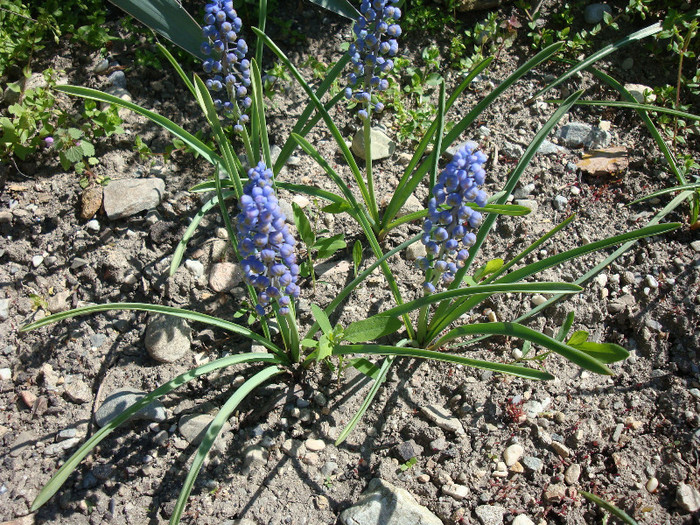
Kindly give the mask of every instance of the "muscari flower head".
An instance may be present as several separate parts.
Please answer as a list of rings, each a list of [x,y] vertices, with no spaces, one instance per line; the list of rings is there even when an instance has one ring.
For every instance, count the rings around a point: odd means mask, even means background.
[[[239,133],[250,119],[246,112],[253,102],[248,95],[251,83],[250,61],[246,58],[248,47],[244,39],[238,36],[242,27],[242,22],[233,7],[233,1],[213,0],[205,6],[204,25],[202,29],[205,40],[200,50],[209,57],[203,63],[203,69],[210,76],[206,82],[208,88],[221,98],[214,98],[215,107],[229,118],[238,118],[234,128]]]
[[[362,105],[366,108],[360,116],[364,120],[369,117],[371,112],[381,112],[384,106],[371,96],[375,93],[384,91],[389,87],[388,79],[382,78],[384,74],[392,69],[394,64],[392,58],[398,53],[398,44],[396,39],[401,33],[401,29],[397,22],[401,15],[400,9],[394,6],[399,0],[362,0],[360,11],[361,15],[354,24],[353,31],[356,38],[355,43],[351,44],[348,50],[353,68],[351,72],[347,77],[348,85],[345,91],[346,98]]]
[[[286,218],[280,209],[272,182],[272,171],[262,162],[248,172],[249,181],[239,202],[239,213],[236,219],[238,245],[245,282],[256,289],[258,302],[256,309],[260,315],[265,315],[267,308],[273,301],[277,301],[280,314],[285,315],[289,312],[290,299],[299,297],[300,290],[298,285],[299,267],[296,263],[295,241],[288,229]]]
[[[471,230],[478,228],[482,219],[481,213],[471,208],[467,203],[473,203],[482,208],[487,202],[487,194],[478,188],[484,183],[485,173],[483,166],[487,159],[486,155],[477,150],[478,146],[475,142],[468,142],[461,147],[438,177],[438,181],[432,189],[432,196],[428,205],[429,214],[424,223],[422,241],[426,248],[427,256],[420,258],[416,261],[418,267],[424,271],[431,269],[435,272],[433,278],[423,285],[426,294],[433,293],[435,289],[435,283],[439,280],[446,284],[451,283],[458,268],[463,266],[469,255],[468,249],[476,242],[476,236]]]

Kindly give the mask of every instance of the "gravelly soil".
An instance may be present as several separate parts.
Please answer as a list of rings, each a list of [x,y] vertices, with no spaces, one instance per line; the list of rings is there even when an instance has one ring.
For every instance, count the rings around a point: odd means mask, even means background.
[[[528,325],[554,335],[570,310],[576,312],[575,329],[589,331],[593,340],[619,343],[632,353],[625,363],[612,365],[615,377],[592,376],[554,355],[544,363],[558,379],[537,383],[443,363],[397,361],[372,408],[343,445],[332,444],[359,406],[371,383],[350,368],[340,381],[321,365],[294,379],[283,376],[248,399],[230,420],[220,451],[203,468],[182,522],[204,524],[246,518],[257,524],[336,524],[340,512],[353,504],[374,476],[407,489],[445,523],[479,523],[474,510],[479,504],[505,507],[504,524],[523,513],[536,523],[599,523],[604,514],[576,492],[584,489],[618,505],[643,524],[699,522],[676,498],[680,483],[699,488],[700,386],[698,319],[700,256],[690,245],[700,237],[687,223],[687,206],[668,216],[682,227],[662,237],[641,241],[568,301],[548,308]],[[205,278],[212,264],[228,257],[221,245],[221,221],[213,214],[204,219],[185,256],[204,265],[203,279],[184,268],[167,278],[171,253],[202,200],[186,190],[212,173],[210,165],[178,153],[169,162],[139,159],[130,146],[137,133],[156,151],[169,141],[163,132],[140,117],[129,115],[124,122],[128,134],[99,144],[97,173],[114,179],[158,176],[166,181],[166,195],[157,210],[113,222],[98,213],[98,232],[79,219],[81,189],[75,174],[63,173],[49,152],[21,166],[28,179],[12,173],[0,195],[0,209],[8,220],[0,225],[0,295],[8,300],[8,317],[0,326],[0,368],[10,368],[11,378],[0,380],[2,467],[0,471],[0,521],[24,516],[41,487],[83,439],[96,431],[93,416],[109,392],[125,387],[147,391],[201,362],[249,348],[249,343],[220,331],[193,325],[192,351],[173,364],[157,364],[144,349],[146,314],[119,312],[71,320],[29,333],[19,333],[21,325],[45,315],[45,310],[116,301],[140,301],[184,307],[229,318],[240,306],[241,292],[214,293]],[[643,226],[668,200],[626,206],[636,198],[674,183],[653,143],[634,113],[579,107],[561,122],[611,123],[612,145],[627,147],[630,164],[626,172],[592,177],[574,168],[583,151],[571,149],[552,156],[537,154],[518,186],[535,185],[521,197],[537,202],[531,215],[499,219],[479,261],[514,255],[573,212],[576,221],[525,262]],[[128,423],[90,454],[58,495],[35,515],[37,523],[166,523],[195,448],[180,435],[177,423],[187,413],[214,413],[247,369],[237,368],[196,380],[165,399],[166,421]],[[486,189],[498,191],[518,159],[504,154],[504,143],[526,145],[555,109],[552,104],[524,104],[562,65],[546,64],[524,78],[484,114],[479,130],[468,130],[490,157]],[[127,67],[127,86],[135,101],[197,131],[205,123],[173,72],[131,67],[134,54],[115,45],[112,58]],[[339,57],[338,44],[349,35],[349,24],[313,8],[289,11],[307,41],[287,51],[298,65],[309,55],[328,62]],[[326,305],[353,276],[350,253],[342,253],[320,268],[317,287],[305,286],[299,314],[303,325],[311,324],[309,302]],[[525,37],[500,55],[488,71],[456,104],[450,117],[457,120],[531,54]],[[305,102],[302,91],[289,82],[271,100],[268,119],[272,142],[282,146]],[[392,305],[381,275],[374,275],[353,294],[336,319],[344,325]],[[98,54],[62,46],[49,63],[64,69],[70,83],[105,88],[106,77],[92,73]],[[651,59],[641,47],[612,58],[606,66],[624,82],[669,82],[665,73],[641,67]],[[493,297],[464,321],[511,320],[528,311],[530,297]],[[312,160],[299,152],[280,179],[334,189]],[[392,158],[375,164],[380,196],[391,196],[402,172],[401,159],[412,145],[400,143]],[[519,341],[498,339],[467,348],[470,356],[510,362],[522,346]],[[418,297],[421,278],[403,253],[391,262],[405,299]],[[359,229],[344,216],[327,216],[312,202],[308,210],[332,233],[346,232],[349,247],[360,235]],[[544,280],[571,281],[604,258],[599,254],[544,273]],[[429,422],[420,409],[441,406],[459,418],[464,433],[445,430]],[[331,135],[319,125],[308,138],[347,178]],[[584,74],[562,90],[585,88],[589,98],[615,98]],[[420,224],[408,224],[386,238],[387,250],[420,231]],[[505,448],[517,443],[523,447],[522,457],[501,474]],[[357,127],[344,108],[333,112],[347,138]],[[418,35],[404,45],[411,57],[433,40]],[[402,472],[405,446],[417,453],[417,464]],[[467,487],[462,500],[446,494],[454,484]],[[621,71],[619,62],[631,56],[640,67]],[[321,439],[326,447],[309,451],[308,438]],[[415,196],[425,203],[429,190],[421,185]],[[381,122],[394,134],[390,113]],[[500,11],[505,20],[515,10],[509,5]],[[556,196],[568,198],[564,206],[554,206]]]

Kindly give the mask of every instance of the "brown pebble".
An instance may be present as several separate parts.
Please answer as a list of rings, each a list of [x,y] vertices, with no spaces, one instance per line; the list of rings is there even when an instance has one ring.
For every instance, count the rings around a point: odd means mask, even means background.
[[[509,469],[511,472],[516,473],[522,473],[524,472],[524,468],[521,463],[516,461]]]
[[[88,220],[94,217],[102,206],[103,191],[101,186],[91,186],[84,190],[81,196],[81,208],[80,217],[84,220]]]
[[[37,399],[36,395],[30,391],[24,390],[19,393],[19,395],[23,402],[28,408],[32,408]]]

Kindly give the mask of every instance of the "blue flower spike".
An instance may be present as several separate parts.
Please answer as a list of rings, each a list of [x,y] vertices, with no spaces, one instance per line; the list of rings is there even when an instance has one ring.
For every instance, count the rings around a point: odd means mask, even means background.
[[[214,105],[218,111],[222,111],[225,117],[238,121],[234,126],[235,131],[240,133],[249,119],[247,112],[253,102],[248,95],[251,83],[250,61],[246,58],[248,47],[244,39],[238,37],[242,27],[242,22],[233,7],[233,1],[213,0],[205,6],[204,26],[202,30],[205,41],[201,46],[202,53],[210,57],[203,62],[203,70],[210,76],[206,82],[207,88],[215,94]]]
[[[419,258],[416,262],[417,267],[424,271],[433,270],[432,278],[422,286],[426,294],[435,293],[435,285],[440,281],[447,286],[452,282],[458,269],[463,266],[469,255],[468,249],[476,242],[476,235],[471,230],[477,229],[482,219],[482,214],[468,206],[471,202],[482,208],[487,202],[487,194],[479,188],[484,183],[485,177],[484,165],[487,160],[486,154],[478,150],[478,145],[474,142],[469,141],[462,146],[439,175],[428,204],[429,213],[424,223],[422,241],[426,248],[427,256]]]
[[[249,181],[239,202],[239,213],[236,219],[238,245],[245,282],[256,290],[258,302],[256,309],[259,315],[265,316],[272,302],[276,300],[280,315],[289,315],[291,299],[299,298],[300,289],[297,283],[300,267],[296,264],[295,241],[288,228],[285,216],[280,209],[275,191],[272,185],[273,173],[261,162],[248,172]]]
[[[393,6],[400,0],[362,0],[359,17],[354,24],[355,43],[351,44],[348,50],[353,68],[347,79],[348,87],[345,91],[346,98],[364,106],[364,113],[359,116],[364,120],[370,117],[372,112],[376,113],[381,112],[384,106],[376,100],[376,93],[386,91],[389,85],[388,79],[380,78],[394,67],[393,58],[398,52],[398,43],[396,39],[401,35],[401,29],[397,22],[401,15],[400,8]]]

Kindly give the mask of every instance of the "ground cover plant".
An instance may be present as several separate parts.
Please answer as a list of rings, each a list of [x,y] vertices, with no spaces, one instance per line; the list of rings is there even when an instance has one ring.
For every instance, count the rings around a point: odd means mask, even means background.
[[[567,217],[509,259],[489,258],[478,268],[473,264],[499,216],[503,220],[528,214],[528,206],[508,204],[508,200],[545,138],[582,95],[576,91],[558,107],[532,139],[502,185],[490,198],[480,187],[485,183],[488,158],[475,142],[460,143],[448,161],[440,157],[505,90],[562,47],[554,43],[523,64],[462,118],[447,126],[449,110],[478,74],[487,69],[491,60],[484,60],[466,76],[449,98],[441,83],[437,113],[407,164],[392,198],[380,207],[376,197],[371,147],[365,148],[364,174],[330,114],[344,92],[322,104],[322,94],[337,81],[349,59],[343,58],[315,91],[282,50],[259,29],[250,29],[257,37],[256,56],[266,44],[307,94],[308,105],[273,163],[259,61],[246,58],[248,44],[240,38],[241,24],[229,6],[215,2],[208,6],[205,22],[204,72],[213,75],[206,81],[184,72],[164,48],[163,52],[181,76],[213,130],[218,152],[173,122],[149,110],[95,90],[65,86],[61,91],[128,108],[166,128],[210,163],[211,179],[192,188],[197,194],[211,192],[180,242],[168,267],[174,276],[204,217],[211,210],[219,210],[225,230],[245,276],[249,326],[186,309],[142,303],[116,303],[88,306],[46,317],[25,327],[25,331],[76,316],[110,310],[137,310],[174,316],[210,325],[248,339],[268,349],[271,353],[252,352],[227,356],[187,371],[156,389],[97,431],[63,466],[34,502],[34,510],[47,501],[95,446],[139,410],[186,382],[226,367],[248,362],[259,365],[230,395],[211,422],[198,449],[178,499],[168,516],[173,523],[180,520],[199,471],[225,422],[256,388],[278,375],[288,376],[291,384],[303,384],[326,367],[332,368],[340,382],[352,367],[374,380],[364,400],[335,440],[339,446],[372,408],[372,403],[399,356],[445,361],[532,379],[549,379],[550,352],[558,353],[587,370],[609,375],[609,365],[625,358],[629,353],[618,344],[591,342],[586,329],[570,333],[575,317],[567,315],[556,333],[545,335],[519,323],[563,297],[576,292],[640,238],[667,233],[679,227],[677,223],[657,224],[693,193],[694,187],[679,187],[680,195],[652,218],[651,225],[527,262],[530,257],[571,224],[574,217]],[[357,250],[352,251],[357,276],[338,290],[323,307],[311,302],[304,322],[297,314],[302,294],[296,244],[276,194],[280,190],[300,192],[330,203],[324,210],[339,217],[346,215],[362,229]],[[348,324],[338,322],[347,299],[368,281],[378,267],[394,305]],[[359,44],[348,53],[356,75],[364,76],[364,91],[354,92],[359,80],[350,78],[350,96],[359,106],[366,146],[371,146],[372,114],[383,104],[371,87],[384,87],[381,78],[358,68],[374,61],[357,57]],[[501,294],[535,293],[552,295],[518,317],[501,322],[489,315],[489,322],[463,322],[474,317],[471,312]],[[514,336],[528,342],[512,362],[461,356],[461,349],[478,341],[465,336]],[[297,147],[310,157],[335,186],[334,190],[278,180],[279,172]],[[426,248],[415,264],[424,274],[421,291],[404,298],[407,289],[398,284],[393,257],[419,242]],[[582,271],[579,266],[573,282],[531,282],[532,275],[620,244],[621,248]],[[342,234],[319,246],[323,238],[309,234],[310,223],[298,206],[293,208],[297,228],[307,248],[329,257],[343,248]],[[306,138],[315,123],[321,121],[336,142],[344,165],[331,162]],[[565,74],[561,81],[623,46],[658,32],[659,26],[652,26],[584,61]],[[369,43],[365,25],[391,4],[377,8],[366,3],[355,33],[369,49],[381,47],[381,38]],[[428,189],[427,209],[399,216],[410,195],[420,188]],[[419,221],[421,232],[388,250],[385,243],[397,229]],[[233,120],[237,137],[228,136],[219,118],[226,112]],[[532,352],[532,344],[545,348],[546,352]],[[371,362],[372,356],[388,356],[383,361]],[[631,104],[645,115],[649,108]],[[392,23],[400,17],[390,11]]]

